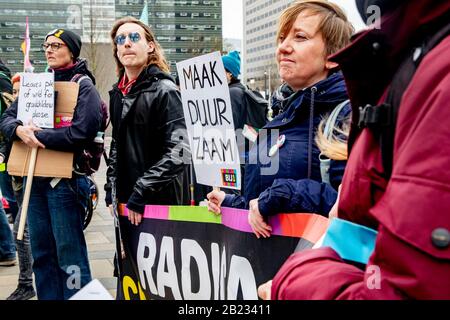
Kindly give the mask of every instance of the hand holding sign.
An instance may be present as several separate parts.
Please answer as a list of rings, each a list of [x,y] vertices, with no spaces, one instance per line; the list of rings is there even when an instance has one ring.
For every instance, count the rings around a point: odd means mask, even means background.
[[[207,195],[208,201],[207,205],[209,211],[214,213],[218,215],[219,214],[221,213],[221,205],[225,197],[225,192],[215,189]]]
[[[16,130],[16,134],[25,144],[31,148],[37,148],[35,147],[45,148],[45,146],[36,138],[35,133],[37,131],[43,130],[42,129],[36,126],[35,126],[31,121],[29,125],[22,126],[18,126]]]
[[[258,239],[262,236],[262,237],[266,238],[270,237],[272,230],[271,226],[267,224],[264,220],[264,219],[259,210],[258,203],[258,199],[254,199],[250,201],[249,206],[248,221],[254,233]]]

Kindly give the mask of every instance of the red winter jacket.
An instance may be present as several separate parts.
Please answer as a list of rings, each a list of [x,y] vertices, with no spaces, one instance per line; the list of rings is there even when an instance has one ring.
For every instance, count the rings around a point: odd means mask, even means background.
[[[272,287],[272,299],[450,299],[450,246],[438,247],[432,237],[433,232],[440,228],[450,231],[450,36],[442,41],[423,59],[402,98],[396,127],[392,177],[388,182],[384,177],[379,143],[368,129],[364,129],[355,141],[345,172],[339,206],[339,217],[378,229],[376,247],[364,272],[357,268],[342,261],[335,251],[330,248],[313,249],[292,255],[275,276]],[[367,101],[380,102],[398,65],[402,51],[422,30],[423,26],[450,13],[450,2],[443,1],[417,0],[408,2],[405,6],[381,22],[381,30],[366,31],[349,46],[332,58],[341,64],[353,106],[358,107]],[[369,54],[376,49],[385,56],[383,66],[371,60],[377,54]],[[377,46],[372,41],[380,35],[386,42],[380,41]]]

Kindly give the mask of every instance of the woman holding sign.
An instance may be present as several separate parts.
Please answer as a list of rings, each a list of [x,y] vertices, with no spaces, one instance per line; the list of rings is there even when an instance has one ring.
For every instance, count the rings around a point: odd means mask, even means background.
[[[258,198],[263,191],[272,186],[275,179],[311,179],[321,182],[318,146],[314,143],[314,135],[320,120],[348,98],[342,74],[338,70],[338,65],[328,60],[328,56],[336,52],[349,43],[353,28],[340,8],[335,4],[324,1],[303,1],[294,3],[281,14],[277,37],[278,46],[276,53],[280,77],[295,93],[281,104],[280,114],[264,127],[265,131],[260,132],[257,143],[250,152],[244,180],[245,189],[242,196],[227,195],[220,191],[213,191],[208,196],[209,201],[208,206],[211,211],[218,213],[221,206],[241,208],[248,208],[251,200]],[[260,234],[267,237],[270,233],[270,226],[265,225],[266,230],[261,230]],[[262,223],[264,218],[259,217]]]
[[[47,34],[43,47],[50,70],[54,73],[54,81],[73,81],[78,78],[79,88],[73,118],[64,126],[51,129],[42,129],[32,124],[23,123],[17,119],[18,103],[22,96],[6,111],[0,122],[0,129],[12,140],[20,139],[31,148],[38,147],[74,153],[74,170],[70,179],[63,179],[34,177],[29,201],[28,220],[37,293],[39,299],[49,299],[53,300],[68,299],[81,288],[91,281],[91,276],[83,230],[84,207],[89,193],[87,178],[81,168],[85,167],[83,151],[94,139],[101,126],[101,99],[94,85],[95,81],[84,60],[79,59],[82,39],[70,30],[56,29]],[[62,90],[59,95],[73,93]]]

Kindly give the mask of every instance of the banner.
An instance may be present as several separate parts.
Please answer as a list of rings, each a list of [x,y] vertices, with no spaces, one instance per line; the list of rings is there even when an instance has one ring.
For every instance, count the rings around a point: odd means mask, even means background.
[[[128,300],[168,299],[185,300],[257,300],[257,286],[273,278],[273,277],[284,262],[298,245],[309,249],[323,235],[328,225],[328,219],[315,214],[281,214],[270,218],[269,222],[273,229],[272,237],[258,240],[252,232],[247,220],[248,210],[222,208],[222,215],[218,216],[208,211],[206,207],[160,206],[147,206],[141,224],[137,227],[130,224],[127,217],[127,210],[123,204],[120,208],[121,214],[121,227],[125,256],[120,265],[120,283],[118,287],[117,298]]]
[[[234,126],[229,90],[223,63],[219,51],[177,63],[183,107],[197,182],[206,185],[240,190],[241,184],[240,162]]]

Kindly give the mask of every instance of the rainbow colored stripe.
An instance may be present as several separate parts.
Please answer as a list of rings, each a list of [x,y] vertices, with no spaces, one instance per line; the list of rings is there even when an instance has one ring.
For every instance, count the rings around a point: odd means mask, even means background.
[[[237,185],[237,170],[233,169],[221,169],[222,183],[224,187],[236,187]],[[227,175],[225,174],[229,174],[234,176],[236,180],[235,182],[228,182],[224,180],[224,175]]]
[[[221,224],[227,227],[238,231],[252,233],[252,231],[247,219],[248,211],[246,210],[230,208],[222,208],[222,215],[217,215],[208,211],[206,207],[188,206],[158,206],[148,205],[145,207],[144,218],[149,219],[169,220],[174,221],[192,222]],[[272,235],[295,237],[303,238],[315,244],[326,231],[329,223],[327,218],[319,215],[306,213],[291,213],[289,214],[280,214],[270,217],[268,221],[272,228]],[[121,204],[119,208],[121,216],[128,216],[128,211],[125,205]]]

